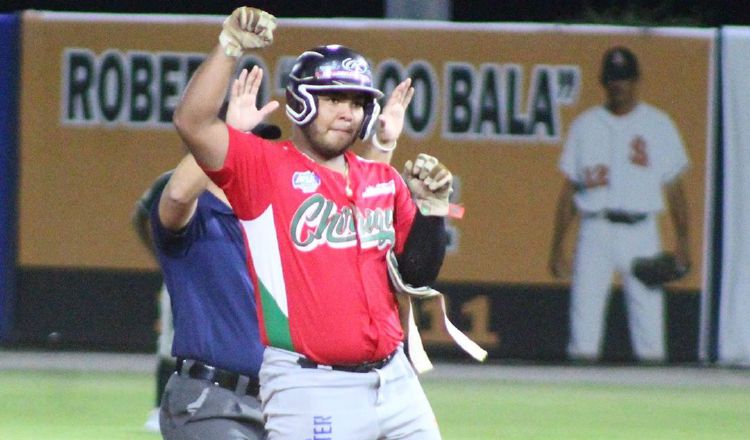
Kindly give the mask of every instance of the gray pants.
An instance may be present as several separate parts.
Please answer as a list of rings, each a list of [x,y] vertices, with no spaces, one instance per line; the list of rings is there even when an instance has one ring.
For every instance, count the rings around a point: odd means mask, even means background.
[[[160,426],[162,435],[165,440],[196,440],[200,439],[221,440],[261,440],[265,438],[259,398],[248,395],[242,395],[215,385],[204,380],[173,374],[168,381],[162,400],[160,415]]]
[[[298,363],[300,354],[267,346],[261,368],[261,394],[264,401],[263,413],[266,417],[269,439],[280,440],[331,440],[382,440],[389,439],[412,440],[440,440],[441,437],[435,416],[419,382],[417,375],[401,348],[390,362],[382,368],[363,373],[338,371],[322,366],[315,368],[304,368]]]

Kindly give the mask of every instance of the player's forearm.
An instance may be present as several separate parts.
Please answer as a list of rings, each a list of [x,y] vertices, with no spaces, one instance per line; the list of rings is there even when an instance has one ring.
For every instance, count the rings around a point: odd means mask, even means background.
[[[689,229],[687,219],[687,212],[686,207],[682,206],[676,209],[672,209],[672,221],[675,228],[675,232],[678,242],[680,242],[685,246],[689,240]]]
[[[687,202],[681,181],[677,180],[667,187],[667,196],[669,203],[669,210],[678,244],[681,248],[686,249],[689,247],[689,230]]]
[[[198,197],[206,190],[209,180],[207,176],[198,165],[192,155],[188,155],[179,164],[162,193],[159,203],[159,217],[162,224],[165,228],[175,231],[184,227],[189,221],[195,211]]]
[[[220,144],[210,138],[225,129],[224,124],[218,117],[231,77],[237,67],[237,58],[225,55],[223,48],[218,44],[196,71],[186,88],[181,100],[174,113],[173,122],[178,132],[198,161],[212,169],[218,169],[223,165],[224,151],[216,152],[214,146]]]
[[[216,170],[222,167],[228,150],[229,136],[225,123],[219,119],[218,114],[227,91],[231,77],[241,56],[251,50],[268,46],[273,40],[273,31],[276,27],[276,20],[274,16],[256,8],[244,6],[235,9],[223,22],[218,44],[194,74],[174,115],[174,123],[183,139],[200,164],[207,169]]]
[[[559,252],[562,246],[567,231],[575,216],[575,208],[573,201],[574,186],[570,181],[566,181],[560,193],[556,209],[555,218],[551,248],[553,253]]]
[[[165,192],[169,198],[184,204],[189,204],[196,200],[206,189],[209,179],[196,162],[195,158],[191,155],[187,155],[180,163],[175,170],[172,177],[166,187]]]
[[[193,131],[195,126],[199,127],[218,119],[218,114],[225,97],[231,77],[237,65],[237,58],[225,55],[221,46],[217,45],[195,72],[192,78],[186,87],[183,96],[174,113],[174,122],[180,133]]]
[[[397,256],[400,272],[404,281],[412,286],[417,287],[429,285],[436,280],[443,262],[446,250],[447,236],[445,229],[445,217],[425,216],[417,212],[413,224],[402,253]]]

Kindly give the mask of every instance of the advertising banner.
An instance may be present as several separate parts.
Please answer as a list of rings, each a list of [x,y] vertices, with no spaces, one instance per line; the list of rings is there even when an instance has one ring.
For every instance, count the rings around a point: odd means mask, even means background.
[[[703,281],[707,180],[706,171],[714,137],[712,132],[715,30],[700,29],[531,24],[477,24],[376,20],[281,19],[272,46],[244,56],[238,69],[259,65],[265,70],[259,101],[279,100],[284,105],[286,77],[297,55],[320,44],[344,44],[364,54],[372,63],[376,85],[386,93],[409,76],[416,90],[393,161],[397,169],[421,151],[438,157],[455,173],[453,202],[466,208],[463,219],[449,221],[450,246],[437,287],[447,289],[451,319],[494,357],[558,359],[566,354],[570,278],[555,279],[548,268],[558,199],[565,180],[559,163],[574,120],[607,99],[600,80],[603,53],[617,45],[631,51],[641,76],[635,93],[645,103],[660,110],[656,119],[668,119],[683,146],[687,167],[682,176],[688,215],[683,229],[689,230],[690,275],[671,285],[667,301],[669,358],[677,361],[695,359],[698,297]],[[136,237],[129,220],[136,200],[158,175],[175,166],[186,151],[170,120],[186,84],[217,40],[223,17],[60,13],[28,11],[23,16],[19,148],[18,262],[22,271],[20,314],[31,323],[42,297],[60,296],[57,280],[64,278],[66,307],[101,319],[72,322],[49,307],[46,328],[34,324],[20,329],[22,340],[42,340],[50,328],[70,328],[72,342],[86,340],[113,316],[142,316],[158,286],[155,262]],[[605,359],[626,359],[631,354],[621,298],[618,293],[606,338]],[[629,161],[642,165],[669,163],[662,137],[630,141]],[[580,185],[618,179],[628,188],[640,188],[644,181],[639,174],[624,177],[613,168],[590,167],[582,171]],[[425,343],[431,351],[451,346],[434,324],[436,310],[424,303],[418,312]],[[675,229],[666,205],[656,224],[665,250],[676,249]],[[108,294],[124,299],[123,310],[89,310],[89,299]],[[291,136],[291,124],[281,108],[266,121],[280,125],[283,137]],[[564,252],[571,260],[577,235],[575,227],[565,235]],[[608,138],[590,149],[603,162],[608,162]],[[657,197],[644,191],[635,204]],[[619,70],[623,61],[616,56],[608,61]],[[129,348],[151,342],[123,341]],[[134,285],[154,284],[146,293]],[[122,327],[143,327],[133,320]]]
[[[393,163],[397,168],[421,151],[440,157],[458,177],[453,201],[466,207],[465,218],[451,222],[451,249],[440,277],[443,281],[481,283],[555,283],[547,268],[557,196],[564,180],[557,163],[572,120],[583,111],[605,100],[599,80],[602,53],[614,45],[628,46],[636,55],[641,69],[640,98],[670,114],[685,145],[691,166],[685,177],[690,211],[691,251],[694,268],[701,268],[706,149],[711,139],[712,30],[648,29],[588,26],[430,23],[371,20],[281,20],[272,46],[243,58],[242,66],[260,65],[265,72],[260,99],[284,101],[285,77],[295,57],[305,49],[327,43],[345,44],[365,54],[374,65],[377,85],[387,92],[406,76],[412,77],[416,91]],[[128,218],[135,199],[162,171],[173,168],[185,151],[171,124],[171,115],[190,76],[216,41],[222,17],[202,16],[151,17],[27,12],[25,16],[22,71],[20,264],[28,265],[128,268],[154,268],[154,262],[133,236]],[[696,290],[700,285],[700,270],[695,270],[678,285]],[[675,247],[668,216],[662,217],[665,247]],[[288,137],[290,123],[280,109],[271,118]]]

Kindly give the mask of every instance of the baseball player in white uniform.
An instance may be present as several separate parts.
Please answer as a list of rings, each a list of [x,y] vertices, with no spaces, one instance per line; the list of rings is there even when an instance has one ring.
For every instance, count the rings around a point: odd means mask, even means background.
[[[634,258],[654,256],[661,251],[658,215],[665,207],[665,192],[677,240],[675,254],[678,264],[687,269],[690,265],[687,208],[681,177],[690,164],[685,149],[674,123],[667,114],[637,98],[639,67],[635,55],[626,47],[613,47],[604,54],[600,80],[606,94],[606,102],[587,110],[573,121],[558,165],[566,178],[558,202],[549,265],[553,275],[561,278],[570,275],[570,267],[562,252],[565,233],[576,216],[580,221],[572,273],[568,354],[571,360],[596,361],[601,355],[605,318],[614,272],[619,273],[623,285],[633,351],[639,361],[666,362],[664,294],[660,286],[649,288],[633,276],[631,266]]]

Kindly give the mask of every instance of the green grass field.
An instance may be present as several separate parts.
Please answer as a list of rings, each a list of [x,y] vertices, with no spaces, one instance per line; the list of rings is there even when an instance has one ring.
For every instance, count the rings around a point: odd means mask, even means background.
[[[554,385],[482,380],[476,381],[437,381],[426,376],[424,385],[438,418],[445,440],[529,439],[568,439],[709,440],[750,439],[750,391],[745,388],[712,388],[591,385]],[[153,380],[150,374],[134,374],[4,371],[0,378],[0,440],[117,440],[122,439],[153,440],[161,437],[143,431],[141,427],[152,404]]]

